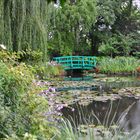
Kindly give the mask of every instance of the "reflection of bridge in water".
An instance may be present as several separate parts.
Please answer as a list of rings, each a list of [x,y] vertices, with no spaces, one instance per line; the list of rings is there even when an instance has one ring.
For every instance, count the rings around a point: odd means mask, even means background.
[[[73,77],[69,76],[71,77],[66,77],[65,76],[64,81],[86,81],[93,80],[93,77],[91,76],[85,76],[77,77]]]
[[[65,70],[75,70],[73,69],[82,70],[88,70],[92,69],[96,67],[96,57],[94,56],[64,56],[62,57],[55,57],[54,56],[53,61],[55,61],[63,66]]]

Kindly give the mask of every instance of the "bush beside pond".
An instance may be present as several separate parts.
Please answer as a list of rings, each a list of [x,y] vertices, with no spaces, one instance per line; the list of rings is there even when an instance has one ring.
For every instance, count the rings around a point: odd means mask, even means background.
[[[44,62],[42,59],[43,57],[43,53],[38,50],[36,51],[32,51],[29,49],[28,49],[24,51],[20,51],[15,55],[18,56],[18,61],[26,63],[27,65],[31,65],[32,66],[32,70],[36,76],[37,75],[40,79],[47,79],[62,75],[64,75],[65,74],[64,69],[61,65],[53,61],[51,61],[47,62],[48,59],[47,58]]]
[[[52,62],[41,63],[33,66],[34,70],[36,75],[38,75],[40,79],[44,79],[45,80],[51,78],[55,78],[53,77],[65,75],[64,69],[60,64],[56,64],[58,63],[52,61]]]
[[[54,136],[55,132],[56,132],[56,128],[51,125],[50,124],[47,120],[47,118],[44,114],[48,111],[48,102],[44,97],[37,94],[41,89],[37,89],[33,83],[34,80],[34,76],[30,67],[23,63],[19,63],[15,61],[15,57],[13,58],[12,59],[11,55],[5,52],[0,53],[3,54],[7,56],[8,57],[0,57],[0,111],[0,139],[16,140],[23,139],[37,140],[38,139],[49,139]]]

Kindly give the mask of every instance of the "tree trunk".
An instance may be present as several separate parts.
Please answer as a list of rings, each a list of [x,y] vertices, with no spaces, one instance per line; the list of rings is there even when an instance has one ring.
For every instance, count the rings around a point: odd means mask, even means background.
[[[98,46],[99,40],[97,36],[95,35],[93,35],[91,39],[91,55],[96,56],[98,55]]]
[[[90,54],[94,56],[97,56],[98,54],[98,49],[100,40],[99,39],[97,35],[98,30],[98,26],[97,28],[98,25],[92,25],[91,30],[91,32],[89,34],[89,38],[91,42],[91,50]]]

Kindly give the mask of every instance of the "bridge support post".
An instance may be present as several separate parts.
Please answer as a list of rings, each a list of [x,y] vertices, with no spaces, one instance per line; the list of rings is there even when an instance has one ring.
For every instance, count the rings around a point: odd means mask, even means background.
[[[67,70],[66,73],[67,71],[67,76],[77,77],[81,77],[83,73],[83,70],[79,69],[76,69],[72,70]]]

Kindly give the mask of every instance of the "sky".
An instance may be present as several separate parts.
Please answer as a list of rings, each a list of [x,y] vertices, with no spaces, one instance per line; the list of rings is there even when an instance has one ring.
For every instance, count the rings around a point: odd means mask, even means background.
[[[138,6],[139,8],[140,6],[140,0],[134,0],[134,4],[135,2]]]

